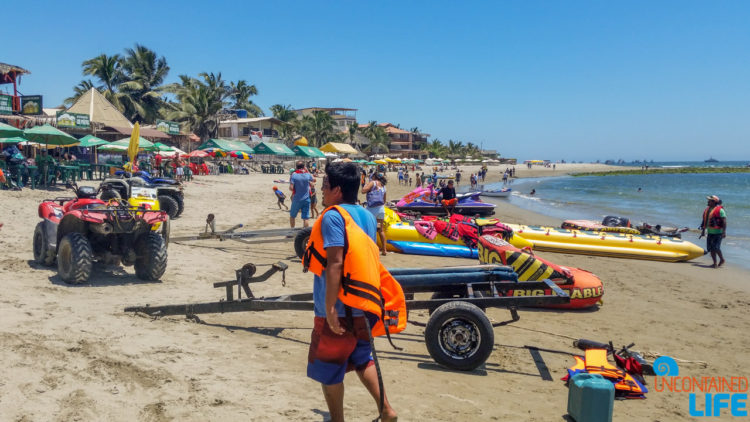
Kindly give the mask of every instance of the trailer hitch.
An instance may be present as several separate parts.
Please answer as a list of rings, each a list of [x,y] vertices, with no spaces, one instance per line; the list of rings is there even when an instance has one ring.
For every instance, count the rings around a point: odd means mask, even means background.
[[[250,283],[254,283],[263,282],[267,280],[278,271],[282,271],[282,286],[286,286],[285,276],[285,272],[289,265],[279,261],[271,265],[269,269],[259,276],[253,277],[257,270],[256,264],[246,263],[241,269],[235,271],[236,275],[236,280],[213,283],[214,288],[226,288],[227,301],[234,301],[233,287],[238,285],[237,292],[237,300],[242,299],[243,289],[247,298],[255,298],[249,286]]]

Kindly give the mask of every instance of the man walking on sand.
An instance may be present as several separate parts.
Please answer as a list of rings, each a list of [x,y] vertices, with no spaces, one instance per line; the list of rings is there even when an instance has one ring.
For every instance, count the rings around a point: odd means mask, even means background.
[[[372,356],[371,340],[365,313],[353,305],[347,308],[338,297],[343,285],[343,272],[349,277],[360,277],[364,274],[355,274],[359,268],[376,268],[380,265],[374,243],[376,231],[376,221],[372,214],[363,207],[356,205],[360,174],[357,166],[352,163],[334,163],[326,167],[321,191],[324,206],[328,207],[314,225],[303,264],[314,273],[314,324],[308,357],[307,375],[314,380],[320,382],[332,422],[344,421],[344,376],[347,371],[356,370],[360,380],[376,401],[383,421],[397,421],[397,415],[379,386],[378,374]],[[364,284],[368,282],[367,278],[358,278],[358,283]],[[335,205],[341,206],[342,211],[331,207]],[[373,242],[367,241],[368,236]]]
[[[294,228],[297,215],[301,210],[301,217],[303,221],[303,226],[308,228],[308,224],[310,209],[310,187],[314,185],[315,179],[305,168],[304,162],[300,160],[296,162],[296,170],[290,175],[290,189],[293,193],[292,198],[292,204],[290,210],[290,227]]]
[[[713,268],[717,268],[725,263],[720,247],[722,241],[726,236],[726,213],[721,204],[720,198],[717,195],[707,196],[707,206],[703,213],[701,227],[701,233],[700,238],[707,234],[707,249],[710,253],[713,261]],[[720,260],[717,264],[717,255]]]

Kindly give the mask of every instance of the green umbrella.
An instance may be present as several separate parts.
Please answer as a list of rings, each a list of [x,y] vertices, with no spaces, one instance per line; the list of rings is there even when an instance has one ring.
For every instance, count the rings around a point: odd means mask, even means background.
[[[23,134],[23,130],[17,128],[0,122],[0,137],[5,138],[5,137],[9,137],[22,136]]]
[[[99,138],[92,135],[86,135],[86,136],[80,139],[80,144],[77,146],[82,147],[94,147],[106,144],[110,143],[109,142]]]
[[[172,147],[162,143],[158,142],[155,142],[152,147],[148,148],[146,148],[150,151],[164,151],[169,152],[174,150]]]
[[[114,145],[114,143],[110,143],[110,144],[103,145],[97,148],[99,150],[97,151],[118,152],[127,152],[128,148],[126,145]]]
[[[142,137],[139,137],[139,141],[138,145],[139,149],[146,149],[153,148],[154,144]],[[123,146],[128,147],[130,144],[130,137],[124,138],[107,145]]]
[[[26,129],[24,132],[24,137],[29,140],[42,144],[62,146],[72,146],[78,144],[78,140],[72,136],[48,124],[41,126],[37,126],[30,129]]]
[[[8,138],[0,138],[0,143],[7,144],[18,144],[18,143],[26,141],[26,139],[22,137],[10,137]]]

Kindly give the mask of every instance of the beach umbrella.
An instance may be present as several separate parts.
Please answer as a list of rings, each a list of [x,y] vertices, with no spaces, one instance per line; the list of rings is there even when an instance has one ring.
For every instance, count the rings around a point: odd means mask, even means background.
[[[183,155],[191,158],[203,158],[209,156],[209,154],[203,150],[195,150],[188,154]]]
[[[363,164],[370,165],[376,165],[377,163],[370,161],[367,162]]]
[[[0,122],[0,138],[7,138],[19,136],[22,136],[24,132],[23,130],[4,123]]]
[[[7,144],[19,144],[23,142],[28,141],[24,138],[19,136],[13,136],[15,137],[1,138],[0,139],[0,143]]]
[[[24,131],[24,137],[29,140],[43,144],[59,146],[73,146],[78,144],[79,142],[76,138],[46,123],[45,125],[33,127]]]
[[[93,135],[87,135],[79,140],[79,147],[87,147],[87,148],[100,146],[110,143]]]
[[[233,151],[229,154],[233,157],[240,159],[247,160],[252,158],[252,155],[249,154],[243,151]]]
[[[374,160],[374,164],[379,164],[383,165],[387,164],[387,162],[383,160]]]
[[[130,140],[128,148],[128,157],[130,162],[133,163],[138,152],[139,146],[140,131],[140,127],[138,122],[136,122],[131,132]]]
[[[221,149],[217,148],[206,148],[201,151],[204,151],[209,155],[213,157],[227,157],[228,153],[225,151]]]
[[[110,143],[108,144],[102,145],[97,148],[98,151],[115,152],[126,152],[128,151],[128,147],[123,145],[117,145],[114,143]]]
[[[158,142],[157,142],[152,145],[154,146],[147,148],[143,148],[149,151],[158,152],[175,152],[174,148],[168,145]],[[140,139],[139,142],[140,144]]]

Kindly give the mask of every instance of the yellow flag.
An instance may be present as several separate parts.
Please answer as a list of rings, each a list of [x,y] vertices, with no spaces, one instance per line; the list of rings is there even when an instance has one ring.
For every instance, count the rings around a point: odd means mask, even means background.
[[[128,148],[128,156],[131,163],[134,163],[138,151],[139,141],[139,134],[140,130],[138,121],[136,122],[133,128],[131,133],[130,142]]]

